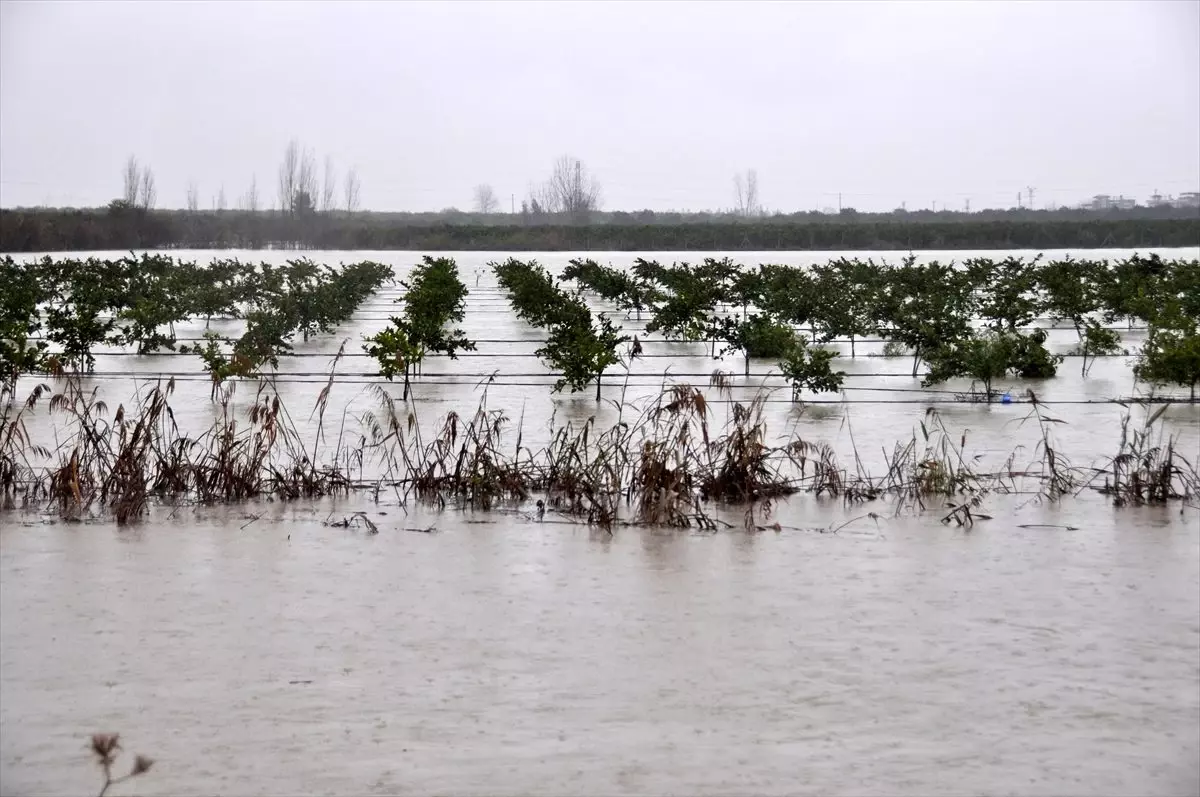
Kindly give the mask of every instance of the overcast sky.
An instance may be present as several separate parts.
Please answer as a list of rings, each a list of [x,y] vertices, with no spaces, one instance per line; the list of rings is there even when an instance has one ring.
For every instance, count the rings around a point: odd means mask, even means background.
[[[605,209],[706,209],[732,206],[734,173],[755,167],[765,207],[790,211],[843,204],[868,209],[1006,205],[1032,184],[1035,205],[1073,203],[1093,193],[1137,195],[1200,190],[1200,2],[850,2],[488,3],[152,2],[18,2],[0,1],[0,205],[101,205],[120,194],[123,161],[132,153],[155,170],[160,206],[181,207],[192,179],[207,206],[223,185],[231,207],[255,174],[265,202],[275,203],[278,165],[290,137],[335,161],[339,177],[356,166],[367,209],[470,209],[473,185],[490,182],[508,207],[564,153],[579,157],[601,182]]]

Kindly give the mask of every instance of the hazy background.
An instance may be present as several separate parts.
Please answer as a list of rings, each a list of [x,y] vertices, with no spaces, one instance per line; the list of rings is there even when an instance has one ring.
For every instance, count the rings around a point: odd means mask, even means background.
[[[1200,182],[1200,3],[1185,0],[1120,2],[622,3],[15,2],[0,2],[0,205],[101,205],[120,194],[122,165],[131,153],[156,171],[159,207],[183,207],[187,183],[194,179],[206,208],[223,186],[231,206],[256,174],[263,202],[275,204],[277,167],[290,137],[335,160],[340,175],[353,165],[362,180],[362,207],[377,210],[469,209],[473,185],[492,183],[505,210],[564,153],[581,158],[602,183],[604,209],[716,209],[733,205],[733,173],[756,167],[764,206],[787,211],[834,206],[839,200],[864,210],[919,207],[1008,206],[1031,184],[1035,205],[1072,204],[1094,193],[1135,195],[1199,190]]]

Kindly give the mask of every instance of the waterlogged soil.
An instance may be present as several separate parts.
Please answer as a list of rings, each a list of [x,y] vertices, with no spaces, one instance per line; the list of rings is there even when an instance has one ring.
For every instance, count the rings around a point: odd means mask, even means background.
[[[44,524],[27,515],[0,530],[0,791],[5,794],[84,794],[97,787],[98,774],[84,747],[90,731],[119,730],[128,750],[155,757],[155,769],[121,793],[189,795],[372,794],[1088,794],[1189,795],[1200,786],[1200,530],[1176,508],[1115,511],[1100,500],[1080,500],[1067,511],[1014,503],[1001,507],[1004,517],[963,532],[927,518],[860,519],[831,534],[817,531],[850,519],[838,504],[804,499],[781,532],[702,534],[619,529],[614,535],[520,515],[405,512],[394,506],[265,504],[160,517],[126,532],[108,524]],[[361,507],[370,513],[379,533],[321,525]],[[1075,530],[1022,524],[1071,524]]]
[[[990,495],[979,510],[993,516],[966,530],[939,523],[945,508],[896,515],[887,501],[853,507],[800,495],[774,507],[779,530],[744,532],[741,511],[716,512],[739,530],[708,534],[618,527],[612,535],[524,508],[486,513],[443,512],[360,495],[332,501],[161,509],[131,530],[101,521],[65,524],[37,511],[0,513],[0,794],[86,794],[100,788],[85,742],[92,731],[119,731],[128,751],[156,758],[153,772],[113,790],[119,794],[1104,794],[1186,795],[1200,793],[1200,516],[1192,506],[1116,509],[1091,489],[1053,505],[1029,495]],[[1126,412],[1139,425],[1147,413],[1108,402],[1145,393],[1132,379],[1130,355],[1100,359],[1085,380],[1071,357],[1052,381],[1002,383],[1018,401],[990,406],[954,402],[964,383],[923,391],[907,359],[878,357],[879,342],[836,343],[848,389],[794,406],[768,361],[713,360],[704,344],[675,344],[642,335],[647,356],[605,378],[604,398],[643,404],[670,378],[705,386],[715,367],[734,372],[729,396],[708,390],[715,425],[765,385],[768,439],[829,443],[845,466],[882,474],[885,453],[940,421],[979,469],[1036,464],[1041,433],[1022,397],[1030,387],[1046,402],[1052,444],[1077,467],[1102,466],[1116,453]],[[414,388],[416,424],[430,435],[448,412],[473,413],[488,375],[487,407],[505,410],[529,447],[545,443],[551,424],[616,421],[617,407],[588,395],[550,395],[553,378],[533,355],[544,334],[515,319],[485,264],[508,254],[454,253],[471,294],[463,327],[480,349],[455,361],[431,359]],[[379,406],[359,340],[385,325],[397,288],[371,298],[351,322],[283,359],[278,389],[292,419],[312,444],[319,417],[310,414],[338,346],[349,340],[324,417],[325,450],[357,440],[360,415]],[[172,403],[181,431],[195,435],[219,416],[194,358],[107,352],[85,384],[115,409],[157,377],[176,379]],[[279,261],[302,254],[332,264],[367,258],[392,264],[401,278],[420,253],[179,252],[180,257]],[[1171,405],[1160,427],[1194,463],[1200,458],[1200,406]],[[52,447],[65,430],[43,405],[28,417],[32,438]],[[736,262],[818,263],[838,253],[734,253]],[[379,528],[329,526],[359,510]],[[1069,352],[1075,332],[1051,330],[1050,349]],[[528,254],[558,272],[572,254]],[[239,414],[253,397],[253,385],[239,384],[233,401]],[[590,253],[602,262],[628,265],[634,253]],[[1126,330],[1123,344],[1135,352],[1145,332]],[[203,323],[179,325],[182,338],[200,337]],[[238,322],[213,321],[212,329],[236,335]],[[1197,257],[1192,250],[1161,250],[1165,257]],[[663,262],[705,255],[655,253]],[[925,254],[960,261],[974,252]],[[1083,252],[1090,257],[1124,257],[1129,252]]]

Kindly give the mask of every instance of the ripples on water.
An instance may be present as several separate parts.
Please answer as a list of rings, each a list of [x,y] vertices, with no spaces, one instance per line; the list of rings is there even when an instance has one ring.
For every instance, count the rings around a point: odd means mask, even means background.
[[[784,532],[697,534],[622,529],[615,536],[511,513],[444,513],[350,500],[157,512],[131,531],[107,523],[51,524],[34,515],[0,515],[0,794],[90,794],[100,783],[84,745],[91,731],[120,730],[129,750],[157,758],[155,770],[127,787],[138,794],[795,794],[1196,794],[1200,789],[1200,522],[1193,508],[1113,509],[1096,495],[1052,506],[1013,497],[990,497],[986,509],[997,518],[966,532],[942,526],[935,515],[855,521],[836,535],[816,533],[867,511],[801,497],[780,507]],[[780,403],[770,428],[781,435],[792,427],[847,449],[844,415],[850,413],[857,445],[868,451],[910,434],[923,405],[816,405],[797,419]],[[998,455],[1025,441],[1024,407],[943,406],[950,429],[967,428],[982,450]],[[1060,445],[1081,465],[1112,449],[1120,407],[1064,404]],[[587,417],[596,405],[580,398],[550,398],[547,388],[499,385],[489,400],[543,429],[548,415]],[[1087,381],[1072,379],[1070,359],[1045,397],[1109,396],[1132,389],[1127,363],[1104,360]],[[478,337],[538,339],[511,319],[478,306],[466,320]],[[429,379],[417,389],[434,415],[476,403],[473,386],[437,386]],[[207,384],[182,384],[176,406],[197,424],[208,422]],[[1192,452],[1200,449],[1200,417],[1195,408],[1171,409],[1171,424]],[[381,525],[378,536],[321,525],[360,508]],[[505,375],[538,369],[528,345],[501,369]],[[841,367],[905,372],[907,363],[860,358]],[[310,349],[327,350],[370,325],[362,321]],[[156,358],[113,358],[150,373],[163,367]],[[701,374],[714,366],[698,355],[679,366]],[[297,400],[311,401],[319,385],[292,385]],[[309,254],[335,263],[362,253]],[[468,286],[475,265],[458,252]],[[387,252],[387,262],[406,263],[415,256]],[[878,382],[908,387],[912,380],[895,376]],[[483,370],[470,360],[443,369]]]

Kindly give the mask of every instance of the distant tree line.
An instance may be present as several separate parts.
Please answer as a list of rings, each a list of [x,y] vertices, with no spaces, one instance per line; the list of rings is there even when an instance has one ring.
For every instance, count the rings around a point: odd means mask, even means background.
[[[25,252],[191,248],[388,249],[519,251],[808,250],[844,250],[1134,248],[1200,245],[1200,217],[1194,212],[1158,208],[1106,213],[1082,213],[1078,211],[1019,211],[966,214],[800,214],[744,218],[730,214],[592,213],[585,224],[573,214],[380,213],[312,210],[308,197],[301,197],[290,210],[158,210],[117,200],[105,209],[32,209],[0,210],[0,252]]]
[[[700,212],[602,211],[601,183],[580,159],[565,154],[557,159],[545,181],[531,184],[517,211],[513,200],[508,214],[492,186],[483,182],[473,189],[471,213],[449,207],[439,212],[361,212],[361,183],[356,169],[350,168],[339,186],[332,158],[326,155],[320,175],[314,151],[293,138],[285,148],[278,170],[277,194],[273,208],[260,198],[257,175],[237,201],[237,210],[227,209],[224,185],[212,199],[211,210],[201,209],[198,183],[188,180],[185,210],[158,209],[154,172],[131,155],[122,170],[122,194],[103,208],[21,208],[0,210],[0,252],[207,248],[501,250],[867,250],[1134,247],[1200,245],[1200,209],[1163,206],[1100,211],[1077,209],[1037,210],[1022,208],[965,212],[900,209],[886,213],[864,213],[848,207],[836,212],[769,213],[760,202],[758,173],[754,168],[735,175],[732,209]]]

